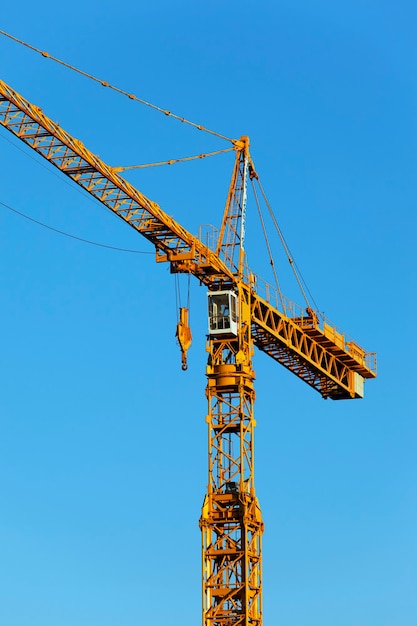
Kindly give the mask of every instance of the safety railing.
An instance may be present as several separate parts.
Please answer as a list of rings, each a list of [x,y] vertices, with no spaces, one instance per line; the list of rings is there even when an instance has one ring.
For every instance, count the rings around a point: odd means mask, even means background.
[[[246,279],[248,283],[257,295],[293,321],[302,328],[307,329],[316,329],[336,346],[348,353],[356,361],[376,375],[377,369],[376,353],[370,353],[361,348],[355,341],[325,317],[323,313],[314,311],[307,307],[303,307],[292,301],[283,294],[275,287],[260,277],[252,273],[248,273]]]

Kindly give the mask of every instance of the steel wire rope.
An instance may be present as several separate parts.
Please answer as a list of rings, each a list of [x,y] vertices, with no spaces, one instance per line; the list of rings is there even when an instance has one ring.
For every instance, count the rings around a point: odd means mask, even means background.
[[[180,309],[182,306],[182,299],[181,290],[180,277],[179,273],[175,273],[175,302],[177,317],[177,321],[180,322]],[[186,307],[190,313],[190,293],[191,279],[191,275],[188,271],[187,276],[187,284]]]
[[[125,166],[117,166],[111,168],[117,172],[127,171],[129,170],[168,165],[194,160],[203,159],[209,157],[214,156],[232,151],[236,148],[231,147],[221,150],[219,150],[208,153],[202,153],[198,155],[174,159],[152,163],[135,165]]]
[[[21,152],[59,180],[63,182],[72,189],[76,191],[95,205],[96,203],[94,198],[83,189],[78,186],[73,184],[73,181],[69,181],[66,177],[62,177],[59,173],[49,167],[50,163],[45,164],[33,155],[3,135],[0,135],[0,138],[8,143]],[[169,165],[185,161],[196,160],[229,152],[234,150],[234,147],[187,157],[154,163],[128,166],[118,166],[111,168],[118,172],[135,169],[151,167],[162,165]],[[114,216],[114,212],[110,210],[110,213]],[[110,214],[108,210],[106,214]]]
[[[234,144],[234,140],[220,133],[211,130],[199,124],[195,123],[168,110],[151,103],[131,93],[125,91],[78,68],[57,58],[42,50],[0,29],[0,34],[16,42],[41,55],[45,58],[48,58],[61,65],[110,89],[144,105],[175,119],[185,124]]]
[[[39,153],[35,152],[35,154],[32,148],[30,153],[23,148],[7,137],[0,134],[1,139],[7,142],[11,145],[17,150],[32,160],[52,175],[63,182],[72,189],[73,189],[92,202],[94,201],[91,195],[82,188],[78,186],[74,185],[74,181],[72,179],[71,181],[66,177],[61,176],[62,172],[61,170],[57,171],[55,167],[53,170],[50,166],[51,166],[51,161],[47,164],[39,159]],[[27,148],[27,144],[22,144],[26,146]],[[21,145],[20,138],[19,140]]]
[[[76,184],[71,180],[64,176],[62,171],[52,167],[50,162],[46,163],[40,159],[38,153],[28,152],[23,148],[1,134],[0,137],[2,140],[6,141],[23,154],[32,160],[40,167],[41,167],[50,174],[54,176],[68,187],[81,195],[86,200],[93,204],[97,209],[99,201],[90,194],[83,188]],[[100,214],[115,218],[119,217],[114,212],[105,205],[101,204],[100,207]],[[101,206],[107,210],[103,213]]]
[[[122,252],[125,252],[139,254],[154,254],[153,252],[143,251],[123,248],[115,246],[104,244],[83,238],[53,227],[22,212],[1,201],[0,200],[0,205],[25,219],[54,232],[81,242],[100,247]]]
[[[254,182],[255,178],[251,178],[251,182],[259,217],[265,241],[267,248],[269,258],[269,262],[271,266],[275,281],[275,284],[283,312],[286,314],[286,310],[280,285],[275,265],[267,232],[258,196]]]
[[[0,135],[0,138],[6,141],[23,154],[32,160],[50,174],[54,176],[73,190],[80,194],[83,198],[91,203],[96,207],[98,201],[94,198],[85,190],[63,176],[61,171],[58,172],[50,167],[51,163],[46,164],[39,159],[37,152],[35,156],[24,149],[6,137]],[[8,206],[6,206],[11,210],[25,218],[49,229],[54,230],[60,234],[76,239],[77,237],[49,226],[30,217]],[[138,251],[108,246],[88,240],[84,240],[83,238],[78,238],[81,241],[102,247],[107,247],[110,249],[142,254],[153,254],[152,252],[142,251]],[[110,209],[105,205],[101,205],[100,212],[101,215],[106,215],[112,218],[117,218],[118,216]],[[101,208],[104,206],[106,210],[104,214]]]
[[[179,275],[175,274],[174,280],[175,296],[175,313],[177,321],[178,324],[180,320],[180,314],[179,310],[181,305],[181,293],[179,281]]]
[[[311,308],[307,294],[309,295],[314,305],[316,312],[322,317],[324,315],[320,313],[316,302],[310,291],[304,278],[296,263],[287,243],[279,226],[277,220],[261,183],[258,176],[257,180],[263,197],[274,225],[282,244],[287,257],[296,279],[298,285],[308,308]]]
[[[172,112],[147,101],[135,95],[115,86],[56,57],[0,29],[0,34],[33,51],[85,77],[146,106],[164,114],[185,124],[229,142],[235,145],[236,141],[222,134],[191,121]],[[260,189],[265,201],[295,276],[300,289],[306,302],[309,307],[309,302],[305,291],[307,291],[314,303],[317,311],[318,308],[306,283],[299,269],[292,256],[280,229],[259,179],[257,178]],[[140,166],[128,166],[121,169],[133,169],[137,167],[146,167],[155,165],[170,164],[173,162],[179,162],[196,158],[203,158],[202,154],[194,157],[187,157],[180,159]],[[210,156],[224,151],[216,151],[215,153],[204,155],[205,156]],[[85,241],[94,245],[102,245],[94,242]],[[50,228],[46,225],[39,223],[43,226]],[[72,236],[63,232],[61,234]],[[57,229],[54,230],[61,232]],[[80,240],[84,241],[81,237]]]

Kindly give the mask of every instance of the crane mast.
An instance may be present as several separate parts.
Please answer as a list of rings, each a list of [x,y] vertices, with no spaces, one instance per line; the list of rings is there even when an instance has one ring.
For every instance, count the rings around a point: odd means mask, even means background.
[[[255,396],[252,358],[254,347],[251,335],[251,305],[248,299],[249,293],[241,288],[244,258],[244,228],[247,178],[249,166],[248,141],[243,137],[243,145],[236,155],[235,165],[216,251],[235,274],[235,285],[217,279],[209,288],[209,332],[207,344],[208,355],[206,392],[208,403],[208,485],[199,525],[202,531],[203,626],[260,626],[262,622],[262,577],[261,545],[263,526],[260,508],[255,494],[254,457],[254,406]]]
[[[87,148],[0,79],[0,124],[47,160],[153,244],[157,262],[169,262],[171,272],[192,274],[208,288],[209,322],[207,341],[207,364],[208,484],[200,519],[202,535],[202,568],[203,626],[262,626],[262,517],[255,491],[254,460],[254,408],[255,396],[252,358],[255,346],[292,372],[326,398],[343,399],[363,397],[364,380],[376,377],[376,359],[374,353],[367,353],[310,310],[295,311],[291,306],[280,307],[268,288],[262,296],[255,275],[245,272],[244,240],[247,178],[256,176],[250,156],[248,137],[233,142],[237,154],[216,250],[212,250],[188,231]],[[186,368],[185,354],[191,338],[187,315],[181,320],[187,332],[179,332],[183,355],[183,368]]]

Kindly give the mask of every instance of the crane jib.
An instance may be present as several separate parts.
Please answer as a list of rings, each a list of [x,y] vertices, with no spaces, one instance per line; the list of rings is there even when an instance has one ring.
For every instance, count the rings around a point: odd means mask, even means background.
[[[224,257],[210,249],[121,176],[115,170],[86,148],[83,143],[68,133],[44,114],[40,108],[30,103],[0,79],[0,123],[6,128],[93,196],[156,246],[156,261],[170,262],[172,272],[192,273],[204,284],[215,289],[243,286],[251,302],[253,334],[256,346],[320,392],[324,397],[345,398],[360,397],[357,377],[371,378],[376,376],[376,367],[365,364],[368,355],[352,342],[342,346],[336,332],[322,329],[316,324],[313,329],[305,322],[308,317],[293,317],[285,315],[267,299],[260,298],[254,287],[238,268],[232,259],[234,244],[226,241],[233,229],[229,227],[229,234],[225,232]],[[230,202],[237,206],[233,217],[225,215],[225,226],[230,219],[239,220],[239,241],[242,252],[244,247],[247,194],[247,177],[249,165],[247,153],[248,139],[242,137],[240,157],[237,153],[235,183],[230,195]]]
[[[64,131],[59,125],[48,118],[40,108],[30,103],[0,79],[0,123],[7,129],[68,176],[150,241],[159,252],[158,259],[167,261],[190,260],[190,253],[194,254],[194,263],[190,265],[198,277],[206,280],[210,273],[217,276],[223,274],[231,281],[231,272],[212,251],[160,208],[158,204],[148,198],[122,177],[112,168],[86,148],[83,143]],[[204,272],[199,271],[199,267],[204,267]]]

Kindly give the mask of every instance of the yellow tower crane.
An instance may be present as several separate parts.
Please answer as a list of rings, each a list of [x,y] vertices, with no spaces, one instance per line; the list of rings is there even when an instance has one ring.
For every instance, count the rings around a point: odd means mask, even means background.
[[[258,279],[246,268],[244,247],[246,198],[248,180],[256,177],[247,137],[234,141],[235,163],[224,214],[216,245],[211,248],[189,232],[93,153],[5,83],[0,80],[0,123],[155,245],[157,262],[168,262],[172,273],[191,273],[207,288],[209,316],[207,343],[208,361],[207,365],[208,483],[200,520],[202,535],[202,626],[262,626],[262,539],[263,525],[260,507],[255,493],[253,436],[255,427],[254,410],[255,397],[252,358],[255,346],[291,371],[326,398],[337,399],[363,398],[365,380],[376,377],[376,359],[374,353],[368,353],[324,321],[309,308],[297,312],[274,299],[271,291],[261,296]],[[191,340],[186,309],[183,308],[177,334],[183,354],[183,368],[186,368],[186,353]]]

